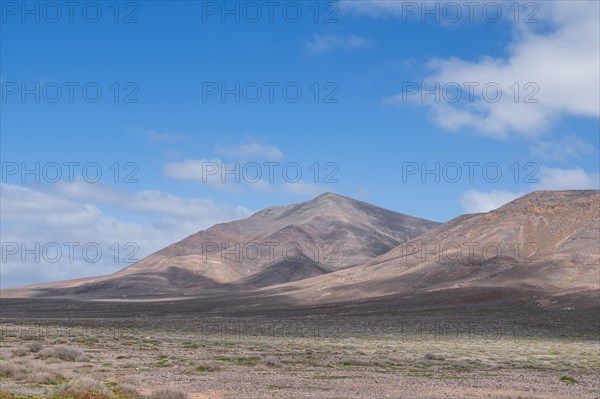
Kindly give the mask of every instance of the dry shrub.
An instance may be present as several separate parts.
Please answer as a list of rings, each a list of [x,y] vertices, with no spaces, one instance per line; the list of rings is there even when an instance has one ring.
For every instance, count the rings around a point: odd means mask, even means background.
[[[64,377],[59,373],[47,367],[28,363],[16,363],[8,361],[0,361],[0,377],[4,377],[20,381],[37,384],[56,384],[64,380]]]
[[[30,344],[26,346],[29,348],[30,352],[36,353],[40,352],[43,348],[43,346],[42,344],[38,342],[30,343]]]
[[[111,393],[102,383],[87,377],[83,377],[78,379],[70,381],[67,383],[57,388],[51,398],[60,398],[66,396],[71,396],[75,398],[83,398],[106,399],[110,398]]]
[[[44,359],[49,358],[57,358],[64,361],[71,361],[84,362],[90,359],[80,350],[74,347],[66,346],[57,346],[52,348],[48,348],[44,350],[39,353],[40,358]]]

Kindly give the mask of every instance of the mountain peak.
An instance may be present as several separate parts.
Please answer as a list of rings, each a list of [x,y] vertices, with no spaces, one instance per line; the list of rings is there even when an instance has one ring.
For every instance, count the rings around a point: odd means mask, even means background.
[[[321,198],[340,198],[338,197],[346,198],[342,196],[333,192],[330,192],[328,191],[314,198],[315,200]]]
[[[332,192],[325,192],[312,199],[302,202],[294,204],[282,206],[272,206],[255,212],[252,216],[275,218],[279,218],[282,216],[288,216],[298,211],[298,209],[310,209],[312,210],[322,208],[325,206],[329,206],[333,203],[339,203],[340,199],[351,200],[351,199]]]
[[[311,200],[307,201],[307,203],[334,203],[338,204],[343,201],[352,202],[358,201],[351,198],[340,195],[333,192],[326,192],[316,197]]]

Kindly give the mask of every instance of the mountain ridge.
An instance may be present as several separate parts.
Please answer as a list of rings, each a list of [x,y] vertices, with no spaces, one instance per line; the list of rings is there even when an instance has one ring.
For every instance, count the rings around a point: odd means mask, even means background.
[[[413,296],[441,290],[450,294],[454,290],[480,292],[482,288],[509,288],[540,297],[543,303],[551,304],[567,293],[582,293],[598,291],[600,287],[600,190],[535,191],[489,212],[460,216],[361,265],[329,274],[318,279],[313,278],[277,287],[294,301],[325,303],[399,294]],[[478,248],[469,253],[464,248]]]
[[[395,212],[337,194],[328,192],[308,201],[284,206],[270,207],[256,212],[247,218],[227,223],[218,224],[188,236],[111,275],[79,280],[75,282],[60,282],[34,286],[46,291],[42,295],[113,295],[118,296],[180,294],[220,288],[237,289],[259,288],[269,281],[284,283],[282,277],[297,278],[327,273],[362,263],[440,224],[438,223]],[[180,276],[187,276],[189,284]],[[255,272],[261,275],[253,279]],[[292,266],[303,270],[294,271]],[[274,276],[265,276],[270,271]]]
[[[378,230],[378,223],[387,218],[405,222],[409,228],[399,230],[398,235],[403,236],[411,232],[415,219],[380,208],[331,195],[304,203],[265,209],[242,221],[219,225],[187,237],[188,243],[176,243],[156,253],[181,245],[177,250],[184,255],[167,260],[148,257],[154,262],[142,264],[141,272],[128,268],[111,276],[58,284],[22,291],[2,292],[2,296],[69,296],[76,298],[128,296],[173,298],[184,294],[191,295],[190,302],[224,311],[242,312],[246,309],[289,309],[337,306],[361,306],[366,303],[420,309],[436,309],[441,307],[521,303],[561,309],[597,307],[600,296],[600,190],[567,190],[532,192],[490,212],[461,215],[444,224],[432,223],[433,227],[404,241],[399,237],[393,238],[399,243],[386,242],[385,223]],[[212,259],[205,265],[202,258],[188,246],[202,242],[202,236],[214,239],[244,236],[246,229],[252,239],[290,241],[308,237],[318,239],[335,238],[346,246],[338,253],[344,264],[329,263],[308,257],[309,249],[297,259],[271,260],[262,264],[245,264],[241,270],[230,263]],[[194,273],[194,267],[205,267],[210,273]],[[273,233],[272,219],[283,221]],[[234,273],[221,283],[219,273]],[[146,287],[143,291],[132,291],[131,286]],[[477,248],[473,253],[465,252],[465,248]],[[365,226],[373,227],[365,237]],[[152,274],[153,266],[163,272]]]

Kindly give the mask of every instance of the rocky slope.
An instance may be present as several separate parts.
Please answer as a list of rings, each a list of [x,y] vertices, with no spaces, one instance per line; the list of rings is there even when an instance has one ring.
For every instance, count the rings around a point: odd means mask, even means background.
[[[600,190],[582,191],[547,191],[531,193],[488,213],[462,216],[402,244],[387,253],[356,267],[282,286],[280,295],[288,297],[291,302],[320,303],[347,301],[389,295],[417,296],[422,295],[462,295],[466,292],[479,293],[489,290],[503,290],[513,296],[516,291],[533,298],[541,306],[551,306],[562,302],[561,298],[580,296],[588,298],[598,297],[600,273]]]
[[[439,225],[438,223],[398,213],[332,193],[326,193],[310,201],[287,206],[267,208],[254,214],[246,219],[218,225],[192,235],[157,252],[110,276],[48,284],[20,289],[2,291],[4,296],[43,295],[96,296],[180,295],[227,289],[233,292],[283,283],[320,275],[366,262]]]

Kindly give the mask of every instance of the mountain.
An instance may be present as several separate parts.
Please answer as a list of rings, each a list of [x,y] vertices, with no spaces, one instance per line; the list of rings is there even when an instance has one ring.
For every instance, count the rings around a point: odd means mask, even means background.
[[[155,253],[112,275],[94,278],[47,284],[3,291],[2,296],[34,295],[39,296],[82,296],[96,297],[193,294],[221,290],[236,292],[318,276],[364,263],[433,228],[438,227],[439,223],[401,214],[333,193],[325,193],[310,201],[287,206],[273,207],[262,210],[245,219],[217,225],[194,234]]]
[[[438,306],[458,300],[469,301],[499,300],[519,297],[530,298],[539,306],[566,306],[577,298],[598,302],[600,282],[600,191],[595,190],[579,191],[541,191],[526,195],[488,213],[461,216],[400,245],[392,250],[361,265],[322,276],[280,286],[270,292],[275,296],[285,297],[290,303],[318,304],[361,300],[367,298],[401,296],[405,304],[412,301]]]

